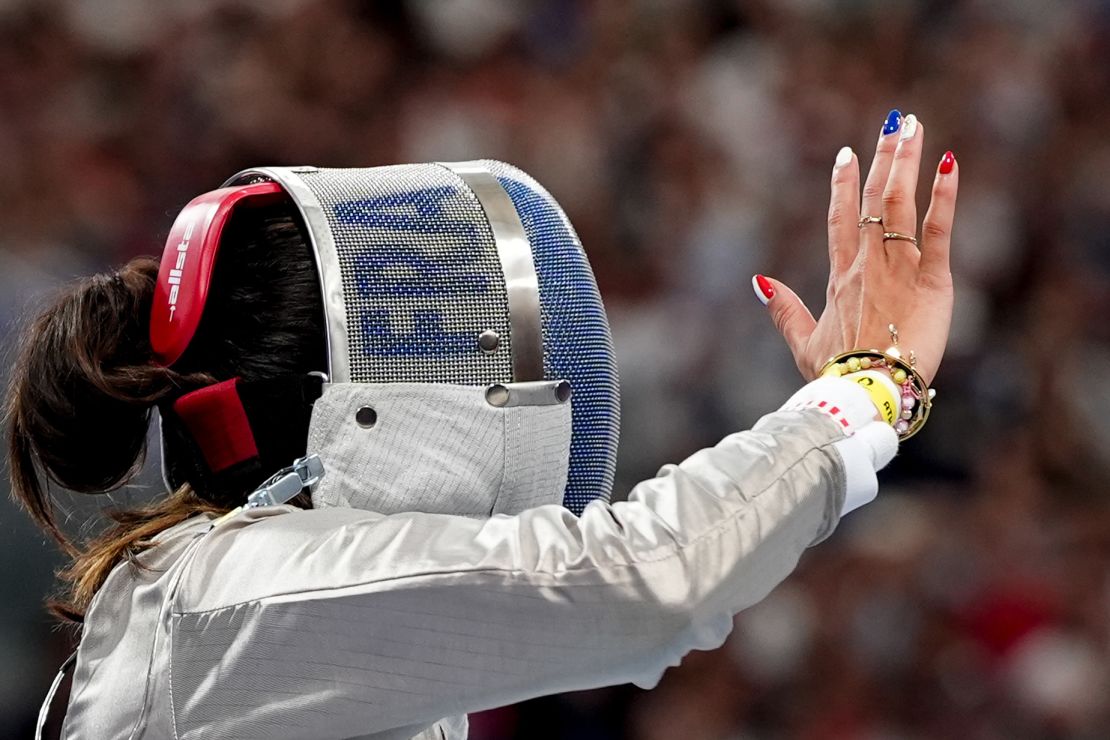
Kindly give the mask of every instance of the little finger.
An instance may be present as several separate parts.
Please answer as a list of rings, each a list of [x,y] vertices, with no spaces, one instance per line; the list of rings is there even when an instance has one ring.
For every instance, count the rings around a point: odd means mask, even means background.
[[[958,166],[954,154],[948,150],[941,159],[933,184],[931,202],[923,223],[921,241],[921,256],[920,267],[921,275],[936,285],[947,285],[951,283],[950,264],[950,241],[955,212],[958,184]]]

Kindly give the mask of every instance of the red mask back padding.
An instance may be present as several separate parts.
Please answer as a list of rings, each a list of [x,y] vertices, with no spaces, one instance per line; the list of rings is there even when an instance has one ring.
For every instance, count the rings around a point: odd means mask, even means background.
[[[155,362],[167,367],[173,365],[184,353],[193,338],[202,316],[223,231],[236,207],[269,205],[285,198],[284,191],[277,183],[265,182],[243,186],[218,189],[199,196],[188,203],[178,216],[169,232],[160,267],[151,313],[150,336]]]
[[[257,457],[259,453],[247,414],[237,389],[238,379],[231,379],[187,394],[177,399],[173,406],[174,411],[184,423],[200,450],[210,471],[214,473],[219,473],[237,464]]]

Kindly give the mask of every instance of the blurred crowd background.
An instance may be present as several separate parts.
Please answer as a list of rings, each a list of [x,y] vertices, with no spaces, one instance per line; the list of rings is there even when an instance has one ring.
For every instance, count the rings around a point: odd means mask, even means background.
[[[538,700],[472,717],[474,740],[517,738],[747,740],[862,738],[1106,738],[1110,731],[1110,4],[1095,1],[959,0],[583,0],[358,2],[339,0],[0,0],[0,320],[9,357],[20,322],[63,280],[155,253],[180,206],[244,166],[262,164],[367,165],[494,156],[532,172],[566,206],[592,259],[612,320],[623,384],[623,432],[618,491],[773,410],[801,383],[796,368],[749,286],[754,271],[784,279],[819,310],[827,272],[824,220],[830,170],[838,147],[851,144],[866,165],[888,108],[916,113],[927,128],[921,213],[932,167],[951,148],[962,166],[953,254],[958,304],[933,418],[886,472],[880,501],[852,515],[766,601],[738,617],[736,630],[722,650],[692,654],[651,693],[626,687]],[[0,505],[0,737],[28,737],[40,700],[69,647],[40,605],[61,560],[6,498]],[[97,501],[73,501],[70,530],[94,529]]]

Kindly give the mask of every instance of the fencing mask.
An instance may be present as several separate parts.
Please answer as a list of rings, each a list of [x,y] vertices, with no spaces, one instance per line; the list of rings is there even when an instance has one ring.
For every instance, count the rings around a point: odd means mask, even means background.
[[[353,169],[255,168],[236,174],[220,189],[194,199],[179,216],[168,238],[152,310],[151,337],[156,359],[169,367],[185,352],[200,322],[223,227],[235,209],[287,199],[295,206],[315,256],[323,298],[329,357],[328,377],[305,408],[308,424],[307,452],[320,455],[327,473],[312,495],[315,506],[349,506],[383,512],[420,511],[478,516],[518,512],[536,505],[560,502],[577,514],[592,500],[608,498],[613,480],[619,421],[618,382],[608,323],[588,260],[562,208],[525,172],[495,160]],[[195,475],[214,476],[266,459],[264,414],[255,412],[250,390],[233,380],[184,395],[163,411],[163,422],[192,437],[203,459]],[[167,483],[174,487],[190,479],[189,467],[168,466]]]

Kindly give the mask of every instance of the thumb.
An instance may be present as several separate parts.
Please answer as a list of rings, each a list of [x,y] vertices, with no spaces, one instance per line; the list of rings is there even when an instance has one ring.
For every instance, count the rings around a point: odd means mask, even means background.
[[[815,319],[802,301],[789,287],[777,280],[760,275],[754,275],[752,281],[753,289],[757,297],[769,310],[773,323],[784,339],[796,359],[801,358],[806,344],[816,325]]]

